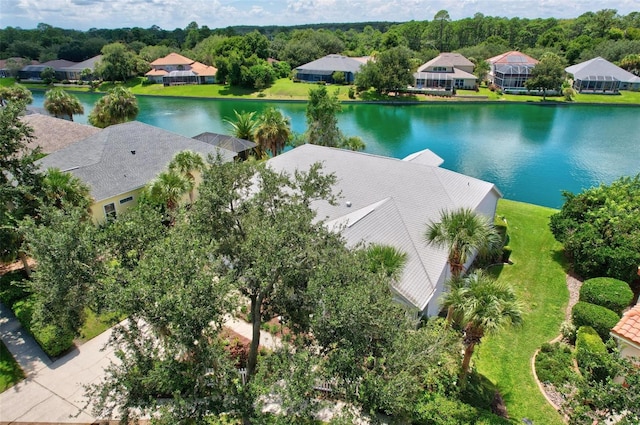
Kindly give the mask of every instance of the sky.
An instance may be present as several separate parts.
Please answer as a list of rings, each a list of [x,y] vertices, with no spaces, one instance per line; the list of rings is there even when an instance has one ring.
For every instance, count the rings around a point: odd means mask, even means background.
[[[167,30],[186,27],[192,21],[213,29],[236,25],[274,25],[287,26],[300,24],[346,22],[385,21],[402,22],[413,20],[431,20],[439,10],[447,10],[453,20],[470,17],[479,12],[487,16],[534,18],[574,18],[586,12],[604,9],[616,9],[621,16],[640,9],[640,0],[408,0],[0,0],[0,29],[9,26],[31,29],[42,23],[67,29],[87,30],[91,28],[114,28],[137,27],[148,28],[155,25]]]

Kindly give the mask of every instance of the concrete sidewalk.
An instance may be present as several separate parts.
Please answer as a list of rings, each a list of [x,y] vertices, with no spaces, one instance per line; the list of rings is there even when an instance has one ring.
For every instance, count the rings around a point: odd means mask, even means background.
[[[8,308],[0,306],[0,337],[27,375],[26,379],[0,394],[0,423],[26,422],[71,423],[92,423],[96,420],[88,411],[83,409],[87,402],[83,386],[99,382],[103,377],[104,369],[115,357],[111,348],[102,350],[110,336],[110,330],[98,336],[53,362],[48,358],[29,334],[24,330]]]
[[[84,386],[100,382],[104,376],[104,370],[115,358],[112,347],[104,348],[111,334],[109,330],[80,346],[53,362],[46,355],[28,332],[23,329],[11,311],[0,303],[0,337],[26,374],[26,379],[0,394],[0,425],[17,422],[26,423],[62,423],[91,424],[98,420],[90,414],[90,410],[83,407],[87,404]],[[251,339],[252,331],[251,325],[241,320],[227,317],[225,326],[245,337]],[[261,346],[271,349],[279,348],[281,341],[267,332],[261,331]]]

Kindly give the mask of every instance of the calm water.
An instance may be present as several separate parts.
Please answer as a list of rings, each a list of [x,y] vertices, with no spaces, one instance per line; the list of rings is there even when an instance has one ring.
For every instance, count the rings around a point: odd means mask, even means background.
[[[506,198],[551,207],[560,207],[563,201],[561,190],[575,192],[602,183],[609,183],[621,176],[640,174],[640,108],[603,106],[554,106],[499,104],[439,104],[403,106],[353,104],[344,106],[338,124],[345,135],[359,135],[367,144],[366,152],[400,158],[427,147],[445,160],[443,167],[495,183]],[[140,113],[137,120],[190,137],[206,131],[228,134],[229,130],[223,119],[233,117],[233,110],[260,111],[268,105],[274,105],[291,119],[293,131],[305,132],[305,103],[299,103],[211,100],[139,97]],[[87,114],[75,117],[76,121],[86,123],[88,113],[99,96],[94,94],[79,94]],[[33,106],[42,107],[43,92],[35,92]]]

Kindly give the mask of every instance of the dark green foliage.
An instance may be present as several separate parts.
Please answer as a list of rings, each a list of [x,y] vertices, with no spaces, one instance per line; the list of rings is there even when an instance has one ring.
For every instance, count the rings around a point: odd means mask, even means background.
[[[598,305],[609,309],[621,315],[623,310],[629,306],[633,298],[633,292],[627,283],[613,278],[593,278],[585,281],[580,289],[580,301]]]
[[[421,401],[416,405],[415,412],[415,420],[412,422],[416,424],[433,425],[447,425],[470,424],[474,424],[478,414],[477,409],[456,399],[448,398],[446,396],[436,393],[431,394],[426,393]]]
[[[596,330],[596,331],[603,340],[608,340],[610,330],[616,325],[619,320],[619,316],[611,310],[597,305],[584,302],[579,302],[572,308],[572,318],[574,325],[578,328],[585,326],[589,326]]]
[[[54,325],[48,325],[41,328],[38,327],[34,329],[34,335],[38,343],[48,356],[52,357],[56,357],[63,353],[73,346],[74,333],[70,331],[61,328]]]
[[[18,270],[19,271],[8,272],[0,277],[0,300],[5,306],[12,308],[15,303],[27,297],[30,293],[28,289],[28,284],[22,271]]]
[[[568,192],[564,192],[565,202],[560,212],[551,216],[550,228],[557,240],[563,243],[566,252],[572,261],[575,271],[584,278],[607,276],[629,282],[637,277],[637,267],[640,262],[640,174],[633,177],[622,177],[608,186],[603,185],[589,189],[577,195]]]
[[[606,346],[596,330],[589,326],[582,326],[578,329],[576,341],[576,359],[581,370],[586,372],[594,379],[601,381],[614,376],[614,370],[609,358]]]
[[[541,382],[548,382],[558,387],[573,380],[577,377],[573,368],[572,355],[570,347],[561,343],[545,344],[541,347],[540,351],[536,357],[535,367],[538,378]]]

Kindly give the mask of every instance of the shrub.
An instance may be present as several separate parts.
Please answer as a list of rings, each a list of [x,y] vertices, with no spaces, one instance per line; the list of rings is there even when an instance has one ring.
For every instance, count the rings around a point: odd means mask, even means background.
[[[73,346],[74,335],[73,331],[65,330],[54,325],[47,325],[42,328],[34,329],[34,337],[48,356],[53,357],[59,356]]]
[[[588,373],[595,379],[601,381],[606,379],[607,377],[612,376],[613,372],[610,367],[609,357],[605,344],[596,330],[589,326],[582,326],[578,329],[576,341],[576,358],[579,366],[584,373]]]
[[[415,415],[418,423],[443,424],[473,423],[478,413],[476,409],[471,406],[453,398],[448,398],[436,392],[431,394],[425,394],[424,399],[417,404],[415,411]]]
[[[598,305],[609,309],[621,315],[623,310],[630,305],[633,298],[633,293],[629,286],[626,282],[612,278],[601,277],[586,280],[583,284],[580,290],[580,301]]]
[[[512,250],[510,246],[504,246],[502,250],[502,262],[507,263],[509,263],[511,254],[512,254]]]
[[[15,303],[25,298],[29,295],[27,284],[22,271],[15,271],[13,272],[7,273],[0,278],[0,301],[10,308],[12,308]]]
[[[542,346],[536,358],[535,365],[536,371],[538,378],[541,382],[548,382],[556,386],[560,386],[565,383],[570,382],[575,378],[575,374],[572,368],[572,355],[571,350],[566,344],[556,343],[552,344],[546,343]]]
[[[355,99],[355,91],[353,87],[350,87],[348,91],[348,97],[351,99]]]
[[[562,335],[569,343],[574,344],[575,342],[577,329],[575,325],[570,321],[563,321],[561,325],[561,329],[560,330]]]
[[[613,311],[601,306],[585,302],[579,302],[573,307],[572,314],[572,318],[574,325],[578,328],[585,326],[592,326],[603,340],[608,340],[610,330],[616,325],[619,320],[619,316]]]

